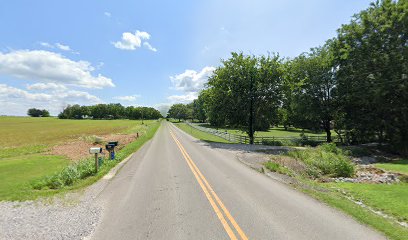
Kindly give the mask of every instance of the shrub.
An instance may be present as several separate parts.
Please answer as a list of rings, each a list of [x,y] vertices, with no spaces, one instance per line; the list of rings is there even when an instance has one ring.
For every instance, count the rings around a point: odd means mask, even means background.
[[[67,186],[71,185],[77,180],[79,176],[78,169],[77,170],[78,165],[76,164],[77,165],[72,165],[65,168],[61,171],[60,176],[61,181],[63,182],[65,186]]]
[[[324,175],[334,177],[351,177],[354,173],[355,169],[353,164],[345,152],[338,148],[332,143],[328,144],[324,144],[314,149],[310,148],[303,150],[292,151],[288,153],[288,155],[304,162],[308,166],[307,173],[310,176],[315,178]]]
[[[265,139],[263,141],[262,139],[262,143],[263,145],[276,146],[283,146],[283,145],[282,141],[273,140]]]

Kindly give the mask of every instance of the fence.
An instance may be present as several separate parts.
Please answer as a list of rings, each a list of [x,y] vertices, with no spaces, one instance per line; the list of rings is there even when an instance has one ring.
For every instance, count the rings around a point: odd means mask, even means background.
[[[200,126],[196,124],[190,122],[186,122],[189,126],[195,129],[217,136],[234,143],[249,144],[250,140],[248,136],[244,136],[236,134],[232,134],[226,131],[220,131],[216,129],[209,128]],[[318,142],[326,142],[326,136],[309,136],[305,135],[304,137],[273,137],[275,136],[267,137],[254,137],[254,144],[264,144],[268,142],[276,142],[281,141],[279,142],[297,141],[302,140]],[[337,136],[333,136],[332,139],[334,141],[338,141]]]

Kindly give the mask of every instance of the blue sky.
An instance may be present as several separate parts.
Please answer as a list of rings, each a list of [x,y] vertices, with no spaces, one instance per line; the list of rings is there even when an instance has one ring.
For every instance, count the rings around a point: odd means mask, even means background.
[[[308,1],[262,0],[240,1],[236,0],[178,1],[76,1],[15,0],[0,2],[0,115],[24,115],[29,107],[47,108],[55,115],[68,104],[85,104],[119,102],[125,105],[140,105],[151,106],[162,109],[175,102],[187,102],[192,100],[197,94],[214,68],[234,50],[256,55],[277,52],[282,56],[293,57],[323,43],[336,35],[336,29],[350,21],[352,15],[369,6],[369,1],[320,0]]]

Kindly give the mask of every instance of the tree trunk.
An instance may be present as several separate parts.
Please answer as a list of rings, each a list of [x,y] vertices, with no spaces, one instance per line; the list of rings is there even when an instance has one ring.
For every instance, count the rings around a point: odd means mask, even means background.
[[[327,141],[328,143],[332,142],[331,133],[330,121],[326,121],[324,125],[324,129],[326,133],[327,137]]]

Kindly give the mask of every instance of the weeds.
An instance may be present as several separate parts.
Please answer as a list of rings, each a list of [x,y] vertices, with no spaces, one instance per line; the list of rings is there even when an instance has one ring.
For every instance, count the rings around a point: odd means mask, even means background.
[[[310,177],[317,178],[322,176],[337,177],[350,177],[354,175],[355,167],[353,163],[349,160],[348,152],[338,149],[334,143],[327,144],[327,143],[315,148],[308,148],[304,150],[297,150],[286,153],[292,157],[305,163],[307,167],[306,172]]]

